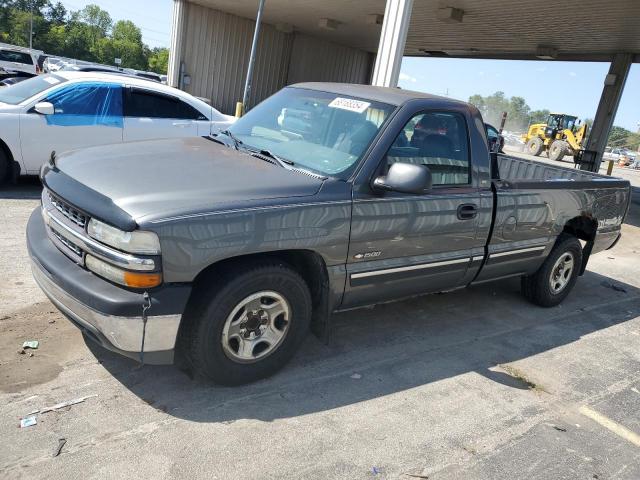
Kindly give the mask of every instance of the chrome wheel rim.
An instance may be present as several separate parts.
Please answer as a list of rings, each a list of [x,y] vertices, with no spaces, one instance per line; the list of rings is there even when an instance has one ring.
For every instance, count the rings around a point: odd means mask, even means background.
[[[248,296],[237,305],[228,316],[223,328],[221,341],[224,353],[232,360],[241,363],[251,363],[261,360],[275,351],[282,343],[288,332],[290,324],[291,310],[288,302],[283,296],[273,291],[262,291]]]
[[[564,290],[571,278],[572,273],[574,269],[574,257],[572,253],[568,252],[562,254],[555,263],[551,271],[549,282],[552,293],[557,294]]]

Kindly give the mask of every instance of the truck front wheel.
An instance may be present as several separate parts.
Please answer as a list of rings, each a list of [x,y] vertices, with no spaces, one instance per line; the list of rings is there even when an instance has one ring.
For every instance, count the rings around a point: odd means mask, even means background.
[[[279,262],[267,262],[254,265],[248,265],[211,279],[213,295],[199,297],[190,318],[186,319],[187,359],[194,372],[222,385],[236,385],[248,383],[274,374],[288,362],[302,343],[308,331],[311,319],[312,300],[307,284],[297,272],[287,265]],[[198,292],[207,292],[206,287]]]
[[[542,139],[538,137],[534,137],[529,140],[526,145],[526,152],[532,155],[537,156],[541,154],[544,146]]]
[[[522,294],[533,303],[545,307],[551,307],[560,304],[567,296],[574,286],[582,264],[582,246],[576,237],[566,234],[562,234],[558,241],[542,265],[534,275],[522,277]]]

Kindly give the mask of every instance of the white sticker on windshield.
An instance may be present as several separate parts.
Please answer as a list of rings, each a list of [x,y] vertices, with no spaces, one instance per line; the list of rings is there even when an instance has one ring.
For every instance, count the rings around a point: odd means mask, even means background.
[[[352,99],[340,97],[337,97],[329,103],[329,107],[342,109],[359,113],[363,113],[371,104],[370,103],[359,100]]]
[[[54,77],[42,77],[43,80],[48,83],[52,85],[54,85],[60,83],[60,82],[61,81]]]

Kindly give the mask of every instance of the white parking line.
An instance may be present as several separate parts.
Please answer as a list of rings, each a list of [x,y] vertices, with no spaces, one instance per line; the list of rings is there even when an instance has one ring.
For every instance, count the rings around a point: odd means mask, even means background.
[[[620,437],[637,446],[640,447],[640,436],[614,421],[594,410],[586,406],[583,406],[579,408],[580,413],[593,420],[602,426],[606,428]]]

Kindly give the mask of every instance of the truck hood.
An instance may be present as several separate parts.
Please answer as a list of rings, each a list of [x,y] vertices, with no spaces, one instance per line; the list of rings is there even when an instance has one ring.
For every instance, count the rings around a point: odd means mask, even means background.
[[[201,137],[192,137],[118,144],[71,151],[59,156],[55,164],[61,172],[108,198],[138,222],[144,219],[154,219],[253,204],[265,200],[286,197],[302,197],[316,195],[322,184],[322,180],[294,170],[288,170],[268,162]]]

